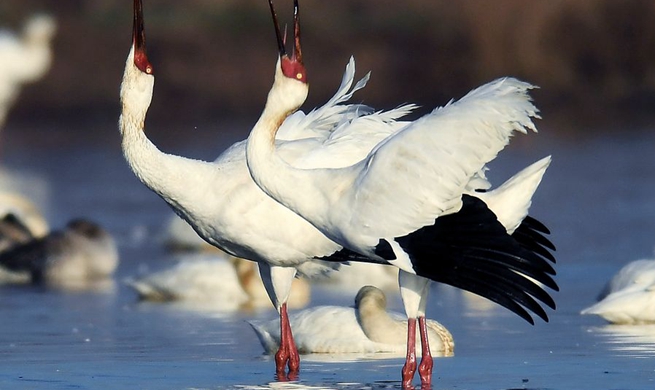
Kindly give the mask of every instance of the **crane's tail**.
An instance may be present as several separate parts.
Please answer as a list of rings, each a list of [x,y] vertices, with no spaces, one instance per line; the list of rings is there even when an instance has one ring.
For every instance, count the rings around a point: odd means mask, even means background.
[[[406,236],[394,239],[410,256],[414,269],[418,275],[473,292],[505,307],[532,324],[533,320],[528,310],[548,322],[548,316],[538,301],[553,309],[557,306],[543,286],[558,291],[558,287],[552,276],[557,273],[549,261],[554,262],[554,257],[547,251],[555,247],[543,236],[548,233],[544,226],[532,218],[526,218],[524,224],[519,226],[514,235],[510,235],[483,201],[473,196],[463,195],[463,205],[460,212],[437,218],[434,225],[424,227]]]
[[[510,235],[518,228],[518,227],[527,215],[532,202],[532,198],[543,177],[551,161],[551,157],[547,156],[525,168],[513,176],[500,186],[494,190],[474,195],[483,200],[494,213]]]

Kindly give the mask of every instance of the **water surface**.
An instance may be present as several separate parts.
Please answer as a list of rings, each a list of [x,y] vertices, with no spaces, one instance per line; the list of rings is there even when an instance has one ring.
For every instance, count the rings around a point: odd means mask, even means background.
[[[136,296],[123,282],[124,278],[172,264],[173,258],[162,246],[162,229],[171,211],[132,175],[121,155],[117,131],[113,124],[91,129],[9,127],[4,134],[2,160],[4,173],[13,187],[30,195],[44,210],[53,228],[61,227],[69,218],[84,216],[97,221],[114,234],[120,246],[121,263],[113,283],[92,291],[47,290],[29,286],[0,286],[0,388],[35,389],[258,389],[283,388],[376,389],[398,388],[402,358],[341,360],[328,356],[303,356],[301,375],[296,382],[275,383],[273,360],[266,356],[246,320],[274,318],[273,310],[226,312],[195,310],[179,305],[137,303]],[[456,338],[455,357],[436,359],[434,389],[652,389],[655,384],[655,327],[609,326],[600,318],[579,316],[578,311],[592,303],[606,281],[623,263],[652,255],[655,244],[655,155],[655,133],[644,131],[625,136],[597,135],[567,141],[543,134],[516,141],[493,165],[489,177],[497,183],[539,158],[552,153],[554,160],[533,202],[532,214],[550,226],[558,251],[557,279],[562,291],[554,294],[559,309],[548,312],[552,320],[532,326],[505,310],[444,286],[434,286],[427,314],[445,324]],[[193,157],[211,159],[230,142],[246,135],[242,133],[214,135],[208,129],[184,129],[186,137],[168,137],[164,128],[153,135],[164,150]],[[320,286],[313,289],[312,304],[351,305],[355,295]],[[403,310],[397,295],[388,296],[392,309]]]

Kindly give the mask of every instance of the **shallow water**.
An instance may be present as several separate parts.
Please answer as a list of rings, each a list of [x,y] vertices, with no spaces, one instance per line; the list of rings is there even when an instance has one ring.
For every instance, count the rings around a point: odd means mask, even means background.
[[[0,388],[30,389],[256,389],[285,388],[370,389],[398,388],[402,358],[380,359],[353,356],[354,362],[331,356],[304,356],[299,380],[285,383],[275,382],[273,361],[264,352],[246,320],[274,318],[273,310],[226,312],[166,304],[138,303],[135,295],[123,282],[124,278],[172,264],[172,257],[162,246],[162,229],[171,212],[165,204],[141,185],[122,160],[116,128],[111,124],[89,132],[11,127],[4,130],[2,152],[5,182],[31,196],[43,208],[53,228],[61,227],[69,218],[84,216],[97,221],[114,234],[120,246],[121,263],[113,283],[94,290],[71,291],[19,286],[0,286]],[[655,134],[646,131],[623,137],[604,135],[572,140],[557,139],[542,132],[528,141],[518,140],[491,167],[490,178],[497,183],[524,166],[550,153],[555,159],[533,203],[532,214],[550,226],[557,247],[559,293],[554,294],[559,309],[550,312],[550,323],[539,322],[534,328],[507,311],[449,288],[434,285],[427,314],[447,326],[456,340],[455,357],[435,360],[434,389],[652,389],[655,384],[655,326],[609,326],[601,318],[580,316],[578,311],[592,303],[608,278],[626,262],[652,255],[655,244],[655,170]],[[198,130],[186,139],[167,139],[159,133],[162,150],[209,160],[226,146],[207,131]],[[313,288],[312,304],[352,305],[354,294],[340,292],[325,285]],[[391,308],[402,311],[398,296],[389,296]],[[231,141],[246,135],[230,134],[218,137]]]

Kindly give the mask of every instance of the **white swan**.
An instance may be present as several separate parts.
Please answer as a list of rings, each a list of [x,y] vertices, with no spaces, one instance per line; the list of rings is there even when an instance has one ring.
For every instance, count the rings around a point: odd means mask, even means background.
[[[355,297],[355,307],[321,306],[306,309],[289,316],[299,351],[304,354],[317,353],[341,354],[356,353],[388,353],[405,354],[407,346],[406,341],[407,318],[397,313],[390,313],[386,311],[387,302],[384,293],[378,288],[371,286],[363,286]],[[436,321],[428,320],[427,324],[429,331],[431,353],[437,356],[452,356],[454,352],[454,341],[450,332],[441,324]],[[259,323],[255,321],[250,322],[266,352],[273,353],[279,343],[279,320],[274,320],[269,322]]]
[[[117,248],[113,237],[99,225],[90,221],[81,219],[76,219],[69,222],[64,229],[52,232],[44,237],[31,240],[23,244],[17,245],[0,254],[0,265],[14,272],[30,272],[32,283],[75,288],[79,286],[84,289],[88,284],[109,279],[116,269],[119,261]]]
[[[591,314],[600,316],[610,322],[618,324],[640,324],[655,323],[655,260],[649,259],[632,261],[622,268],[611,280],[601,294],[601,300],[595,304],[581,311],[583,315]]]
[[[135,278],[127,279],[126,283],[136,291],[142,300],[155,301],[177,301],[202,304],[206,307],[222,310],[235,310],[245,308],[257,309],[270,306],[270,301],[258,272],[256,263],[217,252],[187,254],[181,256],[177,264],[172,267]],[[302,308],[310,301],[310,287],[306,280],[295,278],[288,301],[289,308]]]

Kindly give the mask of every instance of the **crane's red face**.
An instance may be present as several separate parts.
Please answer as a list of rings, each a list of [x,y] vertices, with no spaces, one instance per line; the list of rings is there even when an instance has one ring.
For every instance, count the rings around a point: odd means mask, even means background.
[[[134,0],[134,15],[133,34],[134,56],[134,64],[138,69],[147,74],[153,74],[154,70],[147,57],[146,51],[145,36],[144,23],[142,5],[142,0]]]
[[[282,36],[272,0],[269,0],[269,4],[276,32],[279,53],[281,61],[281,68],[282,72],[286,77],[307,83],[306,70],[302,61],[302,53],[300,41],[299,12],[298,0],[294,0],[294,45],[292,55],[289,57],[286,52],[285,46],[286,42],[286,33]]]

